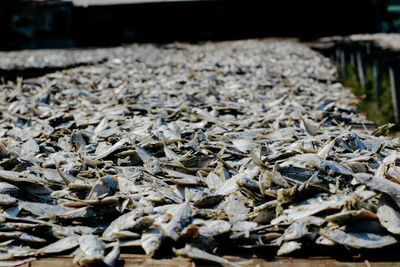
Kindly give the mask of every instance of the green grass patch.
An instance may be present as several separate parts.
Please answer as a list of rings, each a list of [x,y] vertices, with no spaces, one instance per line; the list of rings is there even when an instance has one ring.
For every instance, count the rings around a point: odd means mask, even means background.
[[[370,65],[365,68],[365,76],[366,84],[365,88],[362,87],[359,81],[356,68],[349,64],[346,67],[346,78],[341,78],[344,85],[348,87],[352,88],[354,94],[359,97],[363,98],[358,105],[358,110],[367,114],[367,119],[372,121],[379,125],[381,125],[389,122],[394,123],[394,117],[390,84],[388,73],[382,73],[381,95],[379,100],[376,99],[376,90],[374,83],[373,69]]]

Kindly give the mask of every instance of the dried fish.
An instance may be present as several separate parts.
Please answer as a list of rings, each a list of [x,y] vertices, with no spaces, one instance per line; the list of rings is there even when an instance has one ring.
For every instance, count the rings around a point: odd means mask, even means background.
[[[141,238],[140,243],[139,243],[147,255],[148,255],[152,256],[158,249],[160,247],[164,237],[163,231],[159,228],[155,228],[142,234]]]
[[[388,196],[384,194],[382,194],[377,210],[377,215],[382,226],[386,228],[389,232],[396,234],[400,234],[400,212],[399,214],[400,209],[396,202]]]
[[[371,249],[375,248],[379,248],[395,244],[397,243],[397,240],[393,237],[389,235],[383,234],[372,233],[364,232],[346,232],[342,230],[338,229],[321,229],[320,234],[327,238],[332,240],[340,244],[348,246],[354,248],[367,248]]]
[[[278,257],[279,256],[283,255],[288,254],[295,251],[299,249],[301,249],[301,243],[300,243],[296,241],[290,241],[288,242],[284,242],[279,249],[277,253]]]
[[[328,221],[336,223],[340,225],[352,223],[359,221],[366,220],[376,219],[378,218],[377,214],[374,213],[370,211],[363,209],[359,210],[354,210],[346,211],[334,214],[326,217],[325,219]]]
[[[166,213],[170,220],[166,223],[161,225],[161,227],[166,235],[176,241],[179,239],[180,232],[186,225],[190,223],[191,217],[192,209],[188,203],[182,203],[184,204],[179,204],[175,205],[169,209],[168,209],[167,213]]]
[[[79,238],[79,247],[77,251],[75,253],[74,262],[84,266],[98,262],[100,262],[104,260],[104,255],[106,246],[105,245],[97,236],[91,235],[84,235]]]
[[[79,242],[79,236],[75,235],[74,236],[70,236],[59,240],[49,245],[42,248],[37,252],[40,254],[49,254],[58,253],[70,250],[78,246]]]
[[[63,214],[69,211],[72,211],[69,208],[57,205],[52,205],[40,203],[28,202],[20,202],[19,205],[19,209],[27,211],[37,216],[42,217],[46,217],[48,218]]]
[[[72,58],[49,56],[48,63],[44,52],[32,52],[32,60],[39,58],[50,66],[59,60],[61,65],[84,61],[97,63],[48,74],[31,81],[20,79],[0,85],[0,207],[0,238],[11,242],[1,246],[0,259],[50,254],[66,254],[77,247],[74,261],[82,265],[99,264],[116,265],[122,247],[141,247],[148,256],[176,247],[175,254],[227,264],[238,265],[210,253],[229,247],[278,247],[278,256],[291,253],[309,245],[324,246],[341,245],[350,248],[377,248],[396,244],[399,232],[400,170],[400,149],[392,137],[384,136],[391,125],[384,125],[372,132],[361,127],[367,120],[355,111],[353,95],[339,83],[335,83],[335,67],[323,56],[296,42],[272,40],[247,40],[216,43],[155,45],[141,44],[108,49],[62,52]],[[0,67],[11,65],[6,53],[1,53]],[[27,66],[38,64],[28,59],[23,63]]]
[[[381,178],[377,178],[369,174],[362,173],[358,173],[354,175],[354,176],[356,180],[374,190],[386,193],[398,200],[400,200],[400,185],[389,180]]]
[[[248,264],[248,262],[244,263],[238,263],[229,261],[221,257],[210,254],[199,249],[195,247],[193,247],[187,244],[184,248],[178,249],[173,248],[174,253],[177,255],[189,257],[191,258],[205,260],[215,262],[221,264],[225,264],[237,267],[242,265],[240,264]]]
[[[8,206],[12,205],[16,205],[17,201],[17,199],[13,197],[6,194],[0,194],[0,205]]]
[[[231,230],[231,223],[228,222],[223,220],[208,220],[206,221],[202,221],[201,224],[197,222],[196,224],[201,225],[199,229],[199,233],[202,235],[207,236],[216,236],[221,235],[227,233]]]
[[[308,200],[302,205],[295,206],[288,209],[284,210],[282,215],[276,218],[271,221],[272,224],[290,224],[297,220],[316,214],[322,211],[329,210],[335,210],[339,209],[345,205],[347,201],[351,201],[349,197],[339,198],[333,197],[335,198],[324,200],[318,198],[316,199],[312,199]]]
[[[118,244],[114,246],[113,247],[113,248],[105,257],[103,261],[106,265],[111,267],[115,266],[117,261],[120,254],[120,248]]]
[[[104,232],[102,236],[105,239],[111,239],[115,238],[115,234],[121,231],[128,230],[134,231],[138,231],[143,230],[152,225],[155,220],[150,217],[142,217],[144,212],[140,209],[136,209],[132,211],[121,216],[112,222],[107,228]]]

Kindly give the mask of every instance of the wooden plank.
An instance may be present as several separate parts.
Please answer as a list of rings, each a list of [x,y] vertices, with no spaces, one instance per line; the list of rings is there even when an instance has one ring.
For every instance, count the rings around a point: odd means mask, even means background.
[[[136,255],[128,254],[122,254],[121,257],[124,261],[125,267],[134,266],[174,266],[178,267],[181,266],[191,266],[192,264],[191,260],[187,258],[179,257],[177,257],[169,259],[156,259],[152,258],[142,255],[134,254]]]
[[[254,267],[258,266],[273,267],[303,267],[307,266],[318,267],[339,267],[346,266],[365,267],[370,265],[375,267],[396,266],[400,267],[400,262],[369,262],[360,260],[352,262],[343,262],[328,258],[317,258],[303,259],[286,257],[288,258],[277,258],[276,261],[270,261],[260,258],[245,259],[232,256],[226,256],[225,258],[233,262],[245,262],[244,266]],[[202,261],[193,261],[189,259],[181,257],[177,257],[170,259],[152,259],[142,255],[123,254],[121,257],[123,260],[118,262],[117,266],[131,267],[144,266],[160,266],[183,267],[208,266],[219,266],[218,264]],[[80,266],[72,263],[72,257],[54,257],[52,258],[43,258],[33,262],[29,265],[33,267],[78,267]],[[222,265],[227,267],[230,265]],[[22,266],[27,266],[26,264]]]
[[[78,267],[79,265],[73,263],[72,258],[73,257],[53,257],[51,258],[42,258],[37,260],[30,263],[30,267],[51,267],[49,266],[56,267]]]
[[[170,259],[155,259],[148,257],[144,255],[136,254],[121,254],[118,262],[116,266],[126,266],[124,267],[132,266],[169,266],[173,267],[186,266],[192,266],[191,260],[181,257],[177,257]],[[79,267],[79,265],[73,263],[73,258],[69,256],[58,256],[60,257],[42,258],[34,261],[29,265],[32,267]]]

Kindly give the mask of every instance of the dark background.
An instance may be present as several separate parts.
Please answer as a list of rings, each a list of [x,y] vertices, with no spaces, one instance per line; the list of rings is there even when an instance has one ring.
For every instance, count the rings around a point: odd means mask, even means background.
[[[0,50],[11,50],[31,48],[94,47],[119,45],[132,42],[160,42],[183,41],[194,42],[212,40],[223,40],[261,37],[296,37],[306,41],[325,36],[338,35],[348,35],[354,33],[370,33],[390,30],[387,21],[391,19],[386,10],[388,1],[370,0],[296,0],[223,0],[136,4],[80,7],[74,6],[71,2],[43,1],[0,0]]]

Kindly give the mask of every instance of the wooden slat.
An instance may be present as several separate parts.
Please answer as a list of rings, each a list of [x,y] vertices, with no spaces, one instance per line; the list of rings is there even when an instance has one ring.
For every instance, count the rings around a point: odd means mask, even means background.
[[[279,258],[275,261],[269,261],[259,258],[252,258],[249,263],[247,259],[243,259],[238,257],[226,256],[225,258],[233,262],[247,261],[247,263],[242,266],[257,267],[255,266],[275,267],[303,267],[307,266],[318,267],[339,267],[346,266],[365,267],[372,266],[377,267],[392,266],[396,266],[400,267],[400,262],[368,262],[364,261],[352,262],[342,262],[329,258],[302,259],[296,258]],[[120,256],[123,260],[117,266],[131,267],[142,266],[161,266],[182,267],[207,266],[218,266],[216,264],[200,261],[193,262],[189,259],[181,257],[177,257],[170,259],[154,259],[141,255],[124,254]],[[76,267],[80,266],[72,263],[72,257],[54,257],[52,258],[43,258],[33,262],[29,265],[32,267]],[[26,264],[22,266],[27,266]]]
[[[56,257],[52,258],[42,258],[38,260],[31,262],[30,265],[32,267],[51,267],[49,266],[56,267],[75,267],[80,266],[75,264],[74,264],[71,257]]]

